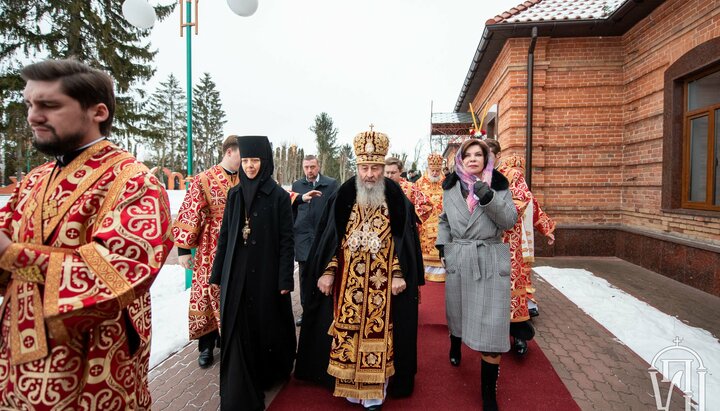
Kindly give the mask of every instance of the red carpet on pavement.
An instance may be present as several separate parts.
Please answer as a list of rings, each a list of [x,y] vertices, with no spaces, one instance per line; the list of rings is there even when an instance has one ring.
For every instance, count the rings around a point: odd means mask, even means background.
[[[421,288],[420,321],[418,333],[418,373],[416,377],[414,395],[404,399],[387,398],[382,410],[481,410],[480,379],[480,354],[464,346],[461,367],[452,367],[448,360],[449,340],[444,309],[444,284],[430,283]],[[500,410],[580,410],[549,362],[535,342],[530,341],[529,352],[522,358],[511,352],[503,355],[498,386],[498,402]],[[345,410],[362,410],[361,406],[350,403],[343,398],[333,397],[330,390],[292,378],[271,403],[269,409],[273,411],[286,410],[315,410],[322,409]]]

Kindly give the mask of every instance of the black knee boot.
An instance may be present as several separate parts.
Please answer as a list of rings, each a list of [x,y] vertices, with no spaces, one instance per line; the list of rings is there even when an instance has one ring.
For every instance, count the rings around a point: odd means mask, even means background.
[[[481,386],[483,411],[497,411],[498,407],[496,397],[496,393],[497,381],[499,373],[499,364],[493,364],[482,360],[481,363]]]
[[[450,349],[449,354],[450,364],[453,366],[459,366],[461,359],[461,345],[462,339],[451,334],[450,337]]]

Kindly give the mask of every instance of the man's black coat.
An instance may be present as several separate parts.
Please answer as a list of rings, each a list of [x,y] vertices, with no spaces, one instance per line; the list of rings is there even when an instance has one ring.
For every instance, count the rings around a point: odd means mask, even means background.
[[[333,297],[322,294],[316,284],[330,260],[338,251],[344,237],[349,216],[356,199],[356,184],[354,176],[343,184],[335,194],[331,196],[320,220],[315,240],[310,251],[306,267],[307,279],[301,286],[308,297],[303,316],[295,372],[297,378],[317,382],[332,388],[335,379],[327,373],[331,340],[328,330],[333,319]],[[424,284],[422,256],[417,229],[417,219],[414,208],[397,183],[385,177],[385,194],[389,212],[392,236],[399,261],[407,286],[405,290],[392,298],[392,306],[395,376],[390,379],[388,394],[398,397],[407,396],[412,393],[417,366],[418,287]],[[337,276],[335,283],[336,290],[340,282]]]
[[[306,262],[308,258],[308,254],[314,239],[314,235],[328,199],[338,188],[337,180],[323,175],[319,174],[315,186],[304,177],[296,181],[292,185],[292,191],[298,194],[293,204],[294,220],[295,250],[295,260],[301,262]],[[312,198],[312,200],[307,203],[302,200],[302,195],[312,190],[317,190],[322,192],[322,196]]]

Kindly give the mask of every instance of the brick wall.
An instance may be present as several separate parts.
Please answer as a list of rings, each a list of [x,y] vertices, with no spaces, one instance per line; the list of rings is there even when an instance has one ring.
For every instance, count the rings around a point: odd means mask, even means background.
[[[700,216],[661,210],[663,111],[663,71],[676,59],[697,45],[720,35],[720,0],[669,0],[621,37],[559,38],[539,38],[535,50],[533,154],[533,190],[549,213],[561,223],[574,224],[590,222],[601,225],[621,225],[675,235],[679,237],[720,245],[720,217]],[[529,39],[509,39],[472,103],[476,109],[498,104],[498,128],[500,141],[506,153],[525,155],[526,100],[526,68]]]
[[[533,191],[547,212],[562,226],[613,227],[664,236],[665,240],[674,238],[715,247],[720,246],[720,215],[716,213],[696,213],[679,210],[663,210],[661,206],[663,159],[664,72],[673,62],[698,45],[720,36],[720,0],[669,0],[621,37],[538,38],[535,51],[533,153]],[[506,154],[525,155],[526,100],[526,73],[529,38],[508,40],[473,101],[473,106],[480,109],[497,103],[499,139]],[[708,291],[717,293],[720,288],[720,275],[716,275]]]

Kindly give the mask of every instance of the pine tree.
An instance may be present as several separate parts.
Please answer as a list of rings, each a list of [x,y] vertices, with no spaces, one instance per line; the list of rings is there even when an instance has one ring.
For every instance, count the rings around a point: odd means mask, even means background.
[[[126,142],[149,135],[140,125],[148,120],[134,101],[144,98],[139,87],[153,76],[155,69],[152,64],[157,51],[150,49],[149,37],[152,31],[139,29],[129,24],[122,15],[122,1],[110,0],[72,0],[32,1],[0,0],[0,77],[13,77],[19,81],[17,65],[20,60],[48,58],[65,58],[74,57],[88,64],[111,74],[115,80],[117,104],[113,129],[114,139]],[[168,0],[169,4],[154,6],[158,19],[162,20],[172,12],[177,3]],[[18,90],[22,90],[24,82],[20,81]],[[2,99],[2,106],[12,101]]]
[[[334,126],[332,118],[327,113],[323,112],[315,117],[314,125],[309,128],[316,136],[317,154],[323,173],[328,176],[338,179],[340,176],[340,171],[337,158],[338,148],[336,144],[338,130]]]
[[[19,77],[11,76],[1,76],[0,81],[0,100],[5,104],[0,104],[0,148],[2,168],[0,172],[0,185],[8,184],[11,176],[20,176],[36,166],[49,160],[45,155],[35,150],[31,143],[32,131],[27,122],[27,109],[22,100],[22,90],[24,83]]]
[[[194,87],[193,96],[193,108],[192,112],[193,118],[193,173],[196,174],[213,166],[217,162],[219,149],[223,139],[223,128],[227,122],[225,113],[223,109],[220,94],[209,73],[204,73],[198,85]]]
[[[173,171],[177,171],[184,174],[187,170],[187,165],[185,152],[187,148],[186,135],[187,119],[185,95],[176,77],[171,73],[166,81],[161,83],[151,97],[147,105],[150,123],[153,127],[150,146],[152,150],[150,161],[153,166],[166,167]]]
[[[349,144],[346,144],[340,147],[338,157],[340,182],[344,182],[349,178],[356,173],[356,164],[353,147]]]

